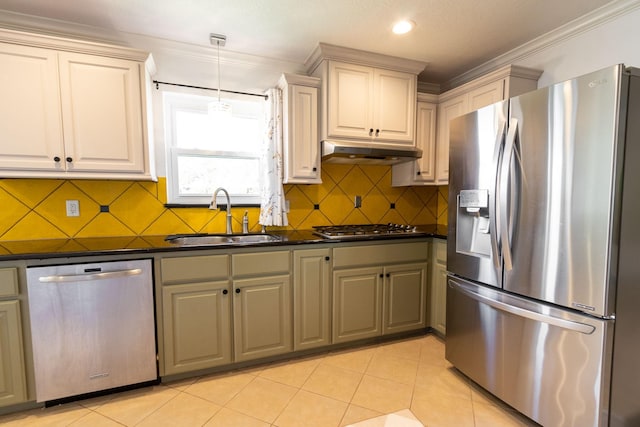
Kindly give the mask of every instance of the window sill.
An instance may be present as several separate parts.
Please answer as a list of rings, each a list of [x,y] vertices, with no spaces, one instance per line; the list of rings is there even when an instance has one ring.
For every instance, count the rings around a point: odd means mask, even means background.
[[[209,204],[164,204],[164,207],[169,209],[184,208],[209,208]],[[232,204],[232,208],[260,208],[259,204]],[[220,210],[226,211],[226,203],[221,203],[218,208]]]

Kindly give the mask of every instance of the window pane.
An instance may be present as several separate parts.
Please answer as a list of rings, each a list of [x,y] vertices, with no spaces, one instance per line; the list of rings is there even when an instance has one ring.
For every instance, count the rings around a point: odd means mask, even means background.
[[[263,120],[260,102],[237,101],[233,102],[226,100],[232,105],[231,113],[209,114],[206,109],[198,111],[184,109],[176,111],[176,137],[175,146],[180,148],[201,149],[215,151],[235,151],[258,152],[262,139]]]
[[[227,158],[192,156],[179,155],[178,162],[179,196],[212,196],[214,190],[218,187],[223,187],[232,195],[259,195],[260,191],[258,186],[260,173],[259,158]]]
[[[260,163],[259,159],[264,139],[264,117],[265,101],[261,98],[233,95],[220,99],[231,106],[230,112],[221,112],[209,108],[211,103],[217,101],[217,97],[197,95],[185,93],[165,92],[163,96],[165,105],[167,162],[167,186],[169,203],[202,204],[208,203],[215,188],[220,187],[227,189],[236,203],[258,204],[260,200]]]

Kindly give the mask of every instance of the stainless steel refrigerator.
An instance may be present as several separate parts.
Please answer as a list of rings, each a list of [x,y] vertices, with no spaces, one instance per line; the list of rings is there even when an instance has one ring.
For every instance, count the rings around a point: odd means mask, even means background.
[[[453,120],[450,127],[449,211],[446,358],[460,371],[511,406],[544,426],[640,426],[640,70],[619,65],[494,104]]]

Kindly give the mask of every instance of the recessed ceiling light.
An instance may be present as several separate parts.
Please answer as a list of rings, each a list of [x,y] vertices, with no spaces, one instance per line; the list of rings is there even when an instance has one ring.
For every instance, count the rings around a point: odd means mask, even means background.
[[[415,26],[416,25],[414,21],[408,20],[404,20],[398,22],[394,24],[392,31],[396,34],[404,34],[410,32]]]

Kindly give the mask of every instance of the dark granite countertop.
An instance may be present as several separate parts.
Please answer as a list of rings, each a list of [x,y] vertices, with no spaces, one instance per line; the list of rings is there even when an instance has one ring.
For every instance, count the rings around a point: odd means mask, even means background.
[[[341,242],[394,240],[431,237],[446,239],[447,228],[441,225],[432,224],[417,226],[417,233],[398,236],[348,238],[342,239],[324,239],[316,235],[310,230],[283,231],[269,232],[281,237],[281,241],[275,242],[240,245],[236,244],[209,246],[180,246],[166,241],[164,236],[97,237],[91,238],[23,240],[17,241],[0,241],[0,261],[10,260],[55,258],[106,255],[115,255],[130,254],[134,255],[173,251],[190,251],[245,247],[273,247],[287,245],[318,244],[337,243]]]

